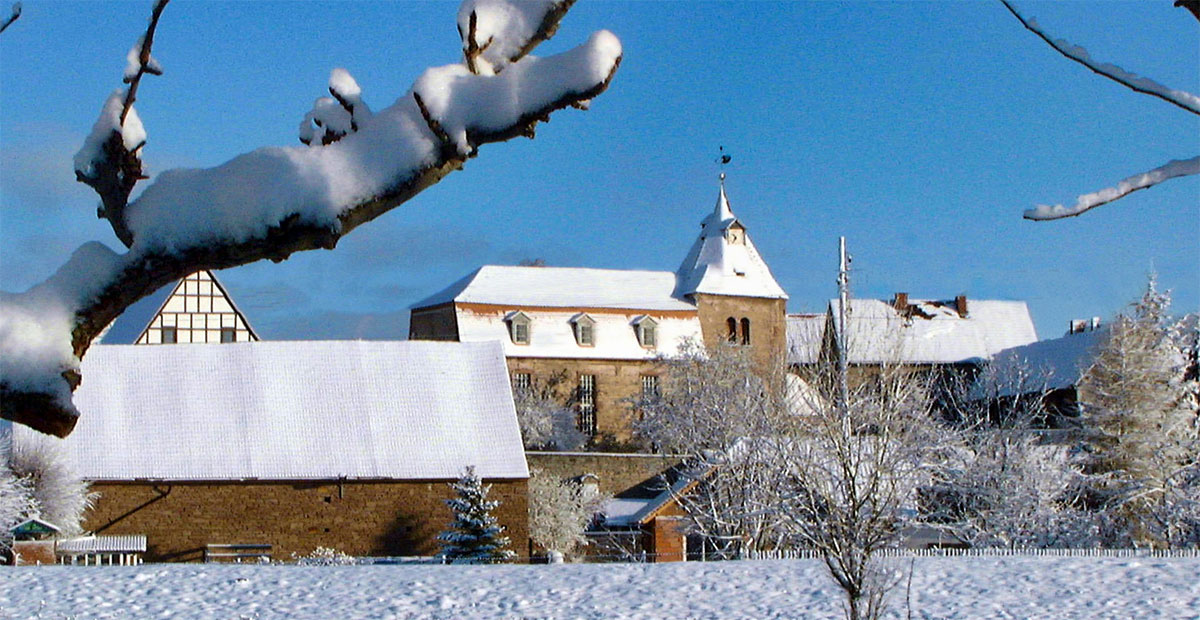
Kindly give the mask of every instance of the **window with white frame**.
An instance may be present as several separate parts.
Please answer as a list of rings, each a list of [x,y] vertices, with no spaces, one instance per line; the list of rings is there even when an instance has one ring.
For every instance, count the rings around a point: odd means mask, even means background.
[[[529,345],[531,336],[531,320],[525,313],[518,311],[509,315],[506,319],[509,324],[511,341],[515,344],[522,345]]]
[[[655,348],[657,345],[657,322],[652,318],[647,316],[643,316],[634,321],[635,332],[639,343],[642,347],[649,348]]]
[[[586,314],[580,314],[575,317],[572,320],[576,341],[579,346],[591,347],[595,345],[595,322],[591,317]]]
[[[641,375],[641,393],[643,400],[652,400],[657,399],[660,395],[659,377],[656,375]]]
[[[589,374],[579,375],[579,384],[577,390],[578,416],[578,427],[580,431],[590,436],[595,435],[597,427],[596,422],[596,376]]]

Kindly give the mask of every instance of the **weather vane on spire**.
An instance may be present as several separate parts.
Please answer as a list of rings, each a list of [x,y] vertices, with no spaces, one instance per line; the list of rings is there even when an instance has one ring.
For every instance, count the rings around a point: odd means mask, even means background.
[[[732,157],[724,151],[723,145],[719,147],[719,157],[714,161],[719,164],[721,172],[719,176],[722,181],[725,179],[725,174],[724,170],[725,166],[731,162]]]

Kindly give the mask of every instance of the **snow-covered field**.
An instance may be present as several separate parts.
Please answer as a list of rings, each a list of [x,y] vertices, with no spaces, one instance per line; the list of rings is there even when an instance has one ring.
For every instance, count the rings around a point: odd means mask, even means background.
[[[0,618],[571,618],[831,618],[840,615],[839,594],[815,559],[672,564],[477,566],[386,565],[330,567],[209,565],[148,565],[140,567],[26,567],[0,570]],[[1200,558],[1178,559],[1145,558],[941,557],[916,559],[908,606],[903,579],[894,595],[892,617],[935,618],[1200,618]],[[907,558],[896,565],[907,571]]]

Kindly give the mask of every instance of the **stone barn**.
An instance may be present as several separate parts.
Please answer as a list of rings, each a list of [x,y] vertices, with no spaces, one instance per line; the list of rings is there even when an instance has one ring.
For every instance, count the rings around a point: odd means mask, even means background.
[[[82,527],[98,535],[146,535],[146,561],[198,561],[219,545],[267,545],[275,560],[329,546],[353,555],[397,556],[432,555],[439,551],[435,537],[452,519],[443,500],[453,495],[448,485],[471,464],[492,488],[491,497],[502,502],[497,514],[518,552],[527,547],[527,470],[502,348],[498,343],[316,341],[202,344],[185,347],[94,345],[83,362],[83,381],[74,398],[82,416],[74,432],[63,443],[70,461],[101,495]],[[13,442],[44,440],[36,432],[14,424]]]

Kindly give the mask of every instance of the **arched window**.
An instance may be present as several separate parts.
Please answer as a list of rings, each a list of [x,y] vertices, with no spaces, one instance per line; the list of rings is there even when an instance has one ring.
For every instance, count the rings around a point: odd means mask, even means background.
[[[743,345],[749,345],[751,342],[751,332],[750,319],[743,317],[741,320],[741,341]]]
[[[738,335],[737,332],[737,320],[733,317],[729,317],[726,322],[727,323],[728,333],[727,338],[730,343],[736,343]]]

